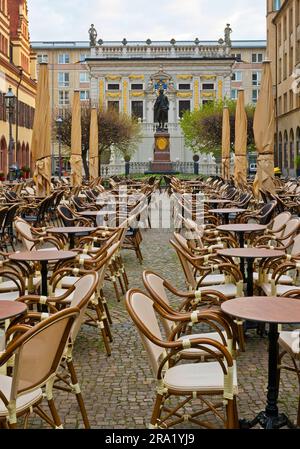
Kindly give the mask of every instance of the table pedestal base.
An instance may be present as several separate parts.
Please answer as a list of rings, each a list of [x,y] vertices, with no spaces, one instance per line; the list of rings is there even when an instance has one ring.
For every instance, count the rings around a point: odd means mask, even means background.
[[[240,429],[250,429],[254,427],[258,424],[264,429],[279,429],[286,426],[293,429],[297,427],[290,421],[286,415],[282,414],[275,416],[268,416],[264,410],[255,418],[251,421],[244,420],[240,420]]]

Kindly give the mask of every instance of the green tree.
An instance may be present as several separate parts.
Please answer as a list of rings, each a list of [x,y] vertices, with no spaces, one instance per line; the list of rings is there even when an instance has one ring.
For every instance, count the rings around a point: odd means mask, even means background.
[[[229,109],[231,133],[231,143],[232,149],[234,148],[235,134],[235,119],[236,101],[230,100],[206,103],[201,109],[190,112],[186,111],[181,121],[181,127],[184,134],[186,146],[190,148],[195,153],[214,153],[215,156],[219,156],[221,151],[222,141],[222,132],[223,110],[225,103]],[[255,107],[249,104],[246,108],[248,119],[248,144],[249,150],[253,150],[254,145],[253,122]]]
[[[98,111],[99,145],[99,160],[103,163],[108,163],[110,158],[110,153],[112,146],[121,156],[131,158],[137,149],[137,145],[140,139],[140,126],[137,121],[125,114],[119,113],[113,109],[107,109]],[[87,177],[89,176],[89,171],[87,157],[89,147],[91,108],[84,105],[81,110],[82,142],[82,153],[84,169]],[[71,149],[71,136],[72,114],[72,109],[70,108],[65,110],[61,127],[61,134],[62,144]],[[58,126],[54,119],[54,139],[58,141]]]

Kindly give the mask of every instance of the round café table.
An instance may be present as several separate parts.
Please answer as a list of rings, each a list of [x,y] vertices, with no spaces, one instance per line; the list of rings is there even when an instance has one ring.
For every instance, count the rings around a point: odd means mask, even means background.
[[[9,259],[15,261],[24,261],[39,262],[41,265],[42,289],[42,296],[48,296],[48,287],[47,283],[48,271],[48,263],[50,262],[66,260],[75,258],[77,255],[77,253],[69,251],[43,250],[41,251],[33,251],[19,252],[9,255]]]
[[[65,226],[67,227],[57,227],[47,228],[47,233],[54,234],[64,234],[69,236],[69,248],[70,250],[74,249],[75,245],[75,236],[83,236],[88,235],[92,232],[93,232],[98,228],[92,227],[69,227]]]
[[[253,265],[255,259],[268,258],[275,258],[280,257],[285,255],[285,251],[267,249],[261,248],[229,248],[231,249],[218,250],[217,253],[222,256],[235,258],[246,259],[247,263],[247,296],[253,296]]]
[[[87,211],[79,212],[78,215],[80,215],[86,218],[91,218],[96,224],[97,217],[103,217],[103,222],[105,217],[116,216],[116,210],[112,211],[105,211],[99,210],[101,211]]]
[[[3,322],[9,319],[17,317],[23,315],[27,312],[27,306],[26,304],[15,301],[6,301],[2,300],[4,301],[0,301],[0,322]]]
[[[232,224],[224,225],[217,227],[217,230],[223,232],[233,232],[237,235],[239,240],[240,248],[244,248],[245,240],[245,233],[263,232],[263,231],[267,229],[267,226],[263,225],[246,223],[247,224]],[[244,276],[244,259],[241,259],[241,270]]]
[[[237,214],[242,213],[246,211],[246,209],[236,208],[226,208],[224,209],[221,208],[217,209],[212,209],[208,211],[209,213],[214,214],[218,214],[222,215],[224,224],[229,224],[229,215],[232,214]]]
[[[286,415],[279,414],[278,405],[278,399],[279,387],[277,381],[277,370],[279,349],[278,342],[279,335],[278,328],[278,324],[300,324],[300,302],[298,299],[274,297],[246,297],[227,301],[222,304],[221,308],[223,312],[235,318],[269,324],[269,331],[268,336],[269,342],[268,383],[267,404],[265,410],[261,412],[251,421],[242,420],[240,423],[240,428],[251,428],[258,424],[265,429],[278,429],[285,426],[295,428]]]
[[[231,203],[231,201],[230,200],[222,199],[206,199],[208,200],[204,200],[204,204],[205,203],[209,205],[211,204],[214,209],[217,208],[218,205],[225,205]]]

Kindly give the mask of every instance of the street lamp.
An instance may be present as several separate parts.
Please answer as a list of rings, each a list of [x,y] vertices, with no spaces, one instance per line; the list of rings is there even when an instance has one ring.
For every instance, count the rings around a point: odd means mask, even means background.
[[[60,117],[58,117],[56,121],[58,132],[59,150],[59,180],[61,180],[62,176],[62,159],[61,148],[62,132],[61,125],[62,127],[63,119]]]
[[[14,172],[15,170],[13,153],[14,149],[14,142],[12,132],[12,127],[15,109],[15,102],[16,98],[12,91],[12,87],[9,87],[8,91],[5,95],[5,102],[6,110],[8,114],[9,126],[9,149],[8,153],[9,171],[9,180],[12,181],[14,180]]]

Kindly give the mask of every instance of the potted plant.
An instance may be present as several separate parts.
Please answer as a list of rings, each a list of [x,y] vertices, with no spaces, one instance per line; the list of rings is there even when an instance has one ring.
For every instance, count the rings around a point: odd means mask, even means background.
[[[0,172],[0,181],[5,181],[5,176],[4,172]]]
[[[27,180],[30,176],[31,171],[29,166],[25,166],[23,170],[25,175],[25,177]]]
[[[300,177],[300,154],[296,156],[296,173],[297,177]]]

